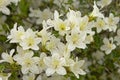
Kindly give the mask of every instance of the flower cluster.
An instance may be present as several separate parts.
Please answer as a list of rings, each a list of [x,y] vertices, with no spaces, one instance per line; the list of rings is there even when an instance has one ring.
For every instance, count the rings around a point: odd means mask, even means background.
[[[10,10],[6,7],[12,3],[14,3],[16,6],[20,0],[0,0],[0,11],[5,14],[8,15],[10,14]]]
[[[100,34],[103,31],[111,32],[115,33],[117,30],[117,34],[114,38],[112,37],[104,36],[102,45],[100,45],[100,48],[96,52],[92,54],[92,57],[96,59],[96,61],[97,59],[99,64],[103,64],[104,59],[103,57],[105,56],[104,53],[108,55],[109,54],[118,46],[120,45],[120,29],[118,29],[117,25],[119,21],[119,17],[115,17],[113,13],[110,13],[109,16],[104,16],[104,15],[101,10],[103,8],[111,3],[112,0],[103,0],[96,2],[94,0],[93,10],[89,15],[85,15],[83,16],[80,11],[75,11],[69,8],[69,10],[66,14],[66,15],[58,13],[60,12],[56,10],[55,9],[53,17],[52,15],[51,17],[52,13],[49,8],[45,9],[42,11],[35,9],[30,8],[30,12],[29,17],[32,18],[36,18],[36,24],[38,25],[42,23],[42,28],[39,30],[34,30],[31,28],[26,29],[25,30],[23,26],[19,26],[16,22],[13,27],[10,31],[10,33],[7,37],[8,41],[12,44],[16,44],[15,49],[10,49],[12,50],[8,53],[9,52],[3,52],[1,56],[3,60],[0,60],[0,64],[6,62],[12,65],[16,65],[20,67],[20,71],[22,74],[22,79],[25,80],[69,80],[69,77],[65,77],[65,75],[69,76],[71,73],[75,75],[75,77],[79,78],[79,75],[85,75],[87,71],[88,70],[83,70],[86,68],[83,68],[87,63],[88,67],[90,63],[85,62],[85,59],[79,58],[74,52],[78,50],[84,50],[88,48],[90,44],[95,42],[94,37],[96,34]],[[7,7],[11,2],[16,4],[21,0],[1,0],[0,3],[0,11],[8,15],[11,13]],[[60,7],[59,0],[54,0],[54,4],[56,4]],[[9,79],[8,78],[11,74],[9,73],[5,80]],[[66,3],[67,0],[63,0],[62,2]],[[101,9],[99,9],[100,6]],[[1,78],[1,73],[0,76]]]

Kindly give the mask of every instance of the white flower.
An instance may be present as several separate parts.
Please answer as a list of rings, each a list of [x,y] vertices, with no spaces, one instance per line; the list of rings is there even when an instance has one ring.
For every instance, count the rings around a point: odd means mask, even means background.
[[[70,58],[70,54],[71,50],[69,48],[68,50],[68,45],[62,44],[64,43],[59,43],[57,47],[57,48],[52,51],[51,52],[52,55],[56,54],[60,54],[58,55],[62,58],[63,62],[63,65],[69,67],[67,66],[71,66],[69,65],[73,63],[71,62],[75,62]]]
[[[97,6],[98,5],[102,8],[108,5],[113,1],[111,0],[101,0],[97,2]]]
[[[103,19],[99,18],[98,17],[95,24],[96,30],[97,28],[97,33],[99,33],[103,30],[106,30],[107,29],[106,26],[105,21]]]
[[[104,50],[106,54],[110,54],[112,50],[113,50],[117,47],[116,46],[113,42],[113,38],[108,38],[110,39],[104,38],[103,40],[104,46],[103,44],[100,48],[103,52]]]
[[[66,45],[61,42],[61,43],[58,44],[56,50],[55,48],[52,52],[51,50],[51,54],[59,54],[60,56],[61,57],[66,58],[70,58],[70,51],[71,53],[70,48],[69,50],[67,43]]]
[[[78,58],[76,58],[76,62],[75,62],[70,65],[70,69],[78,79],[79,77],[79,73],[81,75],[85,75],[87,73],[80,68],[83,66],[84,62],[84,60],[82,60],[78,61]]]
[[[10,4],[10,1],[8,0],[0,0],[0,11],[5,14],[8,15],[10,14],[10,10],[6,7]]]
[[[13,64],[14,63],[13,58],[14,57],[12,57],[15,51],[13,48],[10,52],[10,54],[3,52],[1,56],[2,56],[3,60],[0,60],[0,63],[5,62],[7,62]]]
[[[103,62],[105,54],[102,52],[98,50],[92,54],[92,57],[96,59],[95,61],[99,63],[99,64],[103,64]]]
[[[43,20],[45,20],[53,18],[52,12],[51,12],[49,8],[44,9],[42,12],[41,10],[41,15],[39,15],[39,19],[37,19],[36,23],[39,24],[41,24]]]
[[[15,23],[13,29],[11,29],[10,34],[10,36],[9,34],[7,38],[10,40],[10,43],[17,43],[21,42],[21,38],[24,34],[25,32],[23,27],[21,26],[20,25],[17,29],[17,23]]]
[[[60,17],[60,16],[58,12],[56,10],[54,13],[54,20],[50,20],[48,21],[48,25],[52,26],[52,28],[53,26],[55,30],[59,32],[60,35],[64,36],[66,33],[66,32],[71,28],[67,26],[67,21],[66,20],[64,21],[58,17]]]
[[[29,49],[38,50],[39,49],[38,45],[41,41],[41,38],[37,37],[36,32],[32,32],[34,31],[32,29],[28,29],[22,37],[22,42],[21,40],[20,44],[23,48],[25,50]]]
[[[69,26],[71,30],[77,26],[78,19],[80,18],[81,20],[81,12],[80,11],[76,11],[69,9],[69,12],[67,14],[67,19],[68,23],[67,26]]]
[[[22,59],[20,58],[22,58],[26,55],[24,54],[30,53],[34,53],[32,51],[28,50],[23,50],[23,48],[19,46],[17,46],[17,53],[19,54],[15,54],[13,57],[14,60],[18,62]]]
[[[31,17],[36,17],[37,19],[36,24],[40,24],[44,21],[42,20],[46,20],[49,19],[53,17],[52,13],[49,8],[47,8],[42,11],[41,11],[38,9],[32,10],[34,9],[30,8],[31,13],[28,15]]]
[[[52,57],[46,57],[44,58],[44,62],[47,66],[48,68],[46,70],[46,75],[49,76],[55,73],[55,72],[60,75],[65,75],[67,73],[65,68],[63,67],[64,63],[63,59],[58,55],[60,54],[53,54]]]
[[[35,75],[31,73],[27,74],[24,74],[23,76],[23,80],[35,80]]]
[[[54,0],[54,2],[53,3],[60,7],[63,7],[61,6],[69,1],[67,0]]]
[[[94,41],[93,36],[95,34],[89,34],[91,35],[87,35],[84,41],[85,44],[89,44]]]
[[[94,34],[94,31],[93,33],[92,29],[94,25],[94,24],[93,20],[92,22],[89,22],[89,20],[88,16],[84,16],[84,17],[78,19],[77,24],[77,28],[78,26],[79,30],[88,34]]]
[[[46,67],[46,66],[43,60],[46,56],[47,57],[46,53],[41,53],[40,56],[38,63],[38,65],[40,73],[47,68]]]
[[[111,31],[115,32],[117,28],[117,25],[119,21],[119,17],[113,17],[115,16],[111,13],[110,12],[109,17],[104,18],[105,20],[104,21],[106,22],[107,28],[107,30],[108,28],[110,32]]]
[[[86,73],[90,73],[89,65],[90,67],[92,65],[92,62],[89,60],[88,59],[86,56],[84,59],[85,62],[83,66],[82,67],[85,71]]]
[[[6,16],[1,16],[0,19],[0,35],[6,35],[6,31],[4,30],[3,25],[5,22],[7,18]]]
[[[44,77],[40,75],[35,79],[38,80],[45,80],[40,77]]]
[[[67,34],[66,37],[67,42],[68,46],[68,49],[72,50],[71,51],[75,49],[76,47],[79,48],[85,49],[86,48],[86,44],[84,42],[86,35],[86,33],[82,32],[81,32],[76,28],[75,28],[71,31],[71,35]]]
[[[8,79],[11,75],[11,73],[6,74],[4,73],[0,73],[0,80],[8,80]]]
[[[60,42],[60,39],[56,38],[55,36],[51,36],[49,41],[46,42],[46,48],[47,50],[52,51],[55,49],[56,49]]]
[[[117,45],[120,45],[120,29],[118,29],[117,33],[117,37],[116,35],[114,39],[117,43]]]
[[[17,62],[19,64],[22,66],[21,70],[23,74],[27,74],[27,73],[31,72],[35,74],[38,74],[39,72],[38,66],[37,66],[39,59],[38,57],[33,57],[33,53],[34,54],[32,51],[28,53],[23,54],[25,55],[21,57],[20,55],[21,58],[16,59],[18,58],[16,57],[14,58]]]
[[[0,11],[5,14],[8,15],[10,14],[10,10],[6,7],[11,4],[11,2],[16,4],[17,6],[18,1],[21,1],[19,0],[0,0]]]
[[[97,17],[104,18],[104,15],[102,14],[97,6],[95,1],[94,0],[94,4],[93,8],[94,8],[91,14],[89,15],[92,17]]]
[[[63,76],[55,74],[56,75],[53,75],[49,78],[46,80],[69,80],[69,79]]]
[[[104,53],[98,50],[98,51],[95,52],[91,55],[98,60],[103,59],[104,55]]]

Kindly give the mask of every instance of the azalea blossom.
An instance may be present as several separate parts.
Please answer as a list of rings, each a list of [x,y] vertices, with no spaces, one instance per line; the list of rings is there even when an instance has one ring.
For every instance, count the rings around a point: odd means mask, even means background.
[[[100,11],[100,10],[97,6],[95,0],[94,3],[92,14],[91,12],[90,16],[93,17],[97,17],[104,18],[104,16]]]
[[[11,75],[11,73],[5,74],[7,73],[0,73],[0,80],[8,80],[8,79]]]
[[[106,54],[110,54],[112,50],[113,50],[117,47],[116,46],[113,42],[113,38],[109,38],[108,40],[108,38],[104,38],[103,40],[104,46],[103,44],[100,48],[103,52],[104,50]]]
[[[32,73],[28,73],[30,74],[24,74],[23,76],[23,80],[35,80],[35,75]]]
[[[76,11],[69,9],[69,12],[66,14],[67,18],[67,26],[71,27],[70,28],[70,30],[71,30],[76,27],[79,19],[81,19],[81,12],[80,11]]]
[[[99,18],[98,17],[95,24],[96,30],[97,28],[97,33],[99,33],[103,30],[106,30],[107,28],[106,24],[104,20],[105,19]]]
[[[36,32],[35,33],[32,29],[28,29],[22,37],[21,39],[23,40],[20,42],[20,44],[23,48],[25,50],[29,49],[38,50],[39,49],[38,45],[41,41],[41,38],[37,37]]]
[[[10,14],[10,10],[6,7],[9,5],[10,5],[10,1],[8,0],[0,0],[0,11],[5,14],[8,15]]]
[[[60,35],[64,36],[69,29],[70,31],[70,27],[68,26],[67,25],[67,21],[65,19],[65,21],[59,18],[60,16],[57,10],[56,12],[55,10],[54,15],[54,20],[50,20],[48,21],[48,25],[54,27],[55,30],[59,32]]]
[[[13,29],[11,29],[10,34],[10,36],[9,34],[7,38],[10,40],[10,43],[17,43],[21,42],[21,38],[25,33],[25,31],[23,27],[21,26],[20,25],[17,29],[17,23],[15,23]]]
[[[31,7],[30,9],[31,13],[28,15],[31,17],[35,17],[36,19],[37,17],[36,24],[40,24],[44,21],[42,20],[45,20],[53,18],[52,13],[49,8],[47,8],[42,11],[38,9],[34,9],[34,11]]]
[[[40,73],[44,71],[46,68],[46,66],[44,62],[44,58],[47,57],[46,53],[42,52],[41,54],[40,52],[40,57],[38,63],[39,71]]]
[[[45,63],[47,67],[46,71],[46,75],[49,76],[55,73],[60,74],[58,75],[63,75],[67,74],[66,70],[63,66],[64,64],[64,60],[58,55],[60,54],[53,54],[52,57],[45,57],[44,59],[44,63]]]
[[[51,36],[49,41],[46,42],[46,49],[50,51],[52,51],[57,48],[57,47],[60,43],[60,39],[56,38],[55,36]]]
[[[41,37],[41,40],[42,46],[45,46],[47,41],[50,40],[51,34],[51,32],[46,31],[50,28],[52,27],[47,26],[47,24],[44,20],[42,24],[43,24],[43,29],[41,31],[37,32],[37,35]]]
[[[14,63],[13,56],[13,55],[15,51],[13,48],[10,52],[10,54],[9,54],[6,52],[7,53],[3,52],[1,56],[2,56],[3,60],[0,60],[0,63],[5,62],[9,62],[7,63],[13,64]]]
[[[25,53],[23,57],[20,58],[18,57],[13,58],[17,61],[18,65],[19,63],[22,67],[21,70],[23,74],[28,74],[30,72],[36,74],[40,73],[39,72],[38,66],[37,66],[39,59],[38,57],[33,57],[33,53],[34,54],[32,51],[28,53]]]
[[[115,36],[114,41],[116,41],[118,46],[119,44],[120,46],[120,29],[118,29],[117,32],[117,36]]]
[[[97,1],[97,5],[98,5],[102,8],[108,5],[113,1],[111,0],[99,0],[101,1]]]
[[[79,48],[85,49],[86,48],[86,44],[84,42],[86,35],[86,33],[82,32],[81,33],[78,29],[74,29],[71,31],[71,35],[67,34],[66,38],[68,46],[68,47],[71,51],[75,49],[76,47]]]
[[[16,6],[20,0],[0,0],[0,11],[5,14],[8,15],[10,15],[10,11],[9,8],[6,7],[12,3],[14,3]]]
[[[80,60],[79,62],[77,57],[76,60],[73,64],[70,65],[70,69],[78,79],[79,77],[79,73],[81,75],[85,75],[86,73],[87,72],[83,71],[81,67],[83,66],[84,62],[84,60]]]
[[[117,25],[119,21],[119,17],[114,17],[113,13],[111,13],[110,12],[109,17],[104,18],[105,20],[104,21],[106,22],[107,28],[110,32],[111,31],[115,32],[117,28]]]

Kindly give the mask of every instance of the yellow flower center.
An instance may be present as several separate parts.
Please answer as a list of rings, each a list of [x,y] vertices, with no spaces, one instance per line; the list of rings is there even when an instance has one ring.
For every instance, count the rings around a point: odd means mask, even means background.
[[[60,23],[59,26],[60,30],[65,30],[66,28],[65,24],[64,23]]]
[[[34,45],[34,38],[30,37],[27,39],[27,44],[30,46]]]

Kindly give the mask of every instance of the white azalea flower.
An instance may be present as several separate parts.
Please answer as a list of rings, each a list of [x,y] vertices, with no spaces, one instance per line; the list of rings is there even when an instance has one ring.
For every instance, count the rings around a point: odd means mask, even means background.
[[[40,56],[38,63],[39,71],[41,72],[46,69],[46,66],[43,60],[46,56],[47,57],[46,53],[41,53]]]
[[[35,74],[31,73],[27,74],[24,74],[23,76],[23,80],[35,80]]]
[[[55,21],[54,24],[54,29],[57,31],[59,31],[59,34],[63,36],[64,36],[64,33],[65,35],[68,29],[69,31],[69,27],[67,27],[67,22],[60,19],[59,19]]]
[[[10,43],[17,43],[21,42],[21,38],[25,33],[24,28],[21,26],[20,25],[17,29],[17,23],[15,23],[13,29],[11,29],[10,34],[10,36],[9,34],[7,38],[10,40]]]
[[[101,51],[98,50],[92,54],[92,57],[96,59],[96,62],[100,63],[98,64],[103,64],[105,54]]]
[[[38,50],[39,49],[38,45],[41,41],[41,38],[37,37],[36,32],[32,32],[34,31],[32,29],[28,29],[22,37],[22,42],[21,40],[20,44],[23,48],[25,50],[29,49]]]
[[[22,66],[21,70],[23,74],[27,74],[27,73],[31,72],[35,74],[38,74],[39,72],[38,66],[37,66],[39,59],[38,57],[33,57],[34,52],[33,54],[32,50],[30,53],[25,53],[23,57],[20,58],[22,59],[18,58],[19,59],[15,58],[15,59],[19,65],[20,64]]]
[[[70,58],[70,48],[69,50],[67,43],[66,45],[62,43],[59,43],[56,49],[55,49],[50,53],[53,54],[59,54],[60,56],[61,57],[66,58]]]
[[[89,15],[92,17],[97,17],[104,18],[104,16],[100,11],[96,4],[96,2],[94,2],[93,10],[91,14]]]
[[[94,34],[94,31],[93,33],[92,29],[94,26],[94,22],[92,21],[93,22],[89,22],[89,20],[88,16],[85,16],[83,17],[79,19],[78,18],[77,25],[80,31],[84,32],[88,34]]]
[[[71,51],[75,49],[76,47],[79,48],[85,49],[86,48],[86,44],[84,42],[86,35],[86,33],[82,32],[80,32],[77,28],[75,30],[74,28],[71,32],[71,35],[67,34],[66,37],[67,42],[68,46],[68,49],[72,50]]]
[[[117,43],[117,45],[120,45],[120,29],[118,29],[117,33],[117,37],[116,35],[114,39]]]
[[[108,38],[110,39],[104,38],[103,40],[104,46],[103,44],[100,48],[103,52],[104,50],[106,54],[110,54],[112,50],[113,50],[117,47],[116,46],[113,42],[113,38]]]
[[[69,79],[63,76],[55,74],[56,75],[52,75],[49,79],[48,77],[47,80],[69,80]],[[43,78],[43,80],[44,80],[44,79]]]
[[[10,10],[6,7],[11,4],[11,2],[17,5],[17,3],[21,0],[0,0],[0,11],[5,14],[8,15],[10,14]]]
[[[2,56],[3,60],[0,60],[0,63],[5,62],[7,62],[13,64],[14,63],[13,58],[14,57],[12,57],[15,51],[13,48],[10,52],[10,54],[3,52],[1,56]]]
[[[14,60],[18,62],[22,59],[20,58],[22,58],[26,55],[25,54],[31,53],[32,55],[33,52],[29,50],[23,50],[23,48],[19,46],[17,46],[17,53],[19,54],[15,54],[13,57]]]
[[[111,31],[115,32],[117,28],[117,25],[119,21],[119,17],[113,17],[115,16],[111,13],[110,12],[109,17],[104,18],[105,20],[104,21],[106,22],[107,28],[110,32]]]
[[[101,1],[97,1],[97,5],[98,5],[102,8],[108,5],[113,1],[111,0],[99,0]]]
[[[0,11],[5,14],[8,15],[10,14],[10,10],[6,7],[10,4],[10,1],[8,0],[0,0]]]
[[[46,43],[46,48],[47,50],[52,51],[55,49],[56,49],[60,42],[60,39],[56,38],[55,36],[51,36],[49,41],[47,42]]]
[[[78,58],[76,58],[76,62],[74,62],[74,63],[70,65],[70,69],[78,79],[79,77],[79,73],[81,75],[85,75],[87,73],[80,68],[83,66],[84,62],[84,60],[82,60],[78,61]]]
[[[89,34],[91,35],[87,35],[84,41],[82,41],[86,44],[89,44],[94,41],[93,36],[93,34]]]
[[[44,21],[42,20],[46,20],[49,19],[53,17],[52,14],[52,13],[49,8],[47,8],[42,11],[38,9],[32,10],[34,9],[30,8],[31,13],[28,15],[31,17],[36,17],[37,19],[36,24],[40,24]]]
[[[67,22],[68,22],[67,26],[69,26],[71,30],[77,26],[78,20],[79,19],[81,19],[81,12],[79,11],[74,11],[70,9],[69,8],[69,12],[67,14]]]
[[[53,26],[55,30],[60,32],[58,33],[63,36],[67,33],[66,32],[71,28],[67,26],[67,21],[63,21],[63,20],[59,18],[60,16],[58,12],[56,10],[54,13],[54,20],[49,20],[48,25],[52,26],[52,28]]]
[[[52,57],[46,57],[44,58],[44,62],[47,66],[48,68],[46,70],[46,75],[49,76],[55,73],[55,72],[60,75],[65,75],[67,73],[65,68],[63,67],[64,63],[64,60],[58,55],[60,54],[53,54]]]
[[[52,55],[56,54],[60,54],[58,55],[62,58],[64,66],[65,66],[69,67],[72,62],[75,62],[70,58],[70,54],[71,50],[69,48],[68,50],[68,45],[66,45],[62,43],[61,43],[57,46],[58,47],[51,52]]]
[[[98,51],[95,52],[91,55],[98,60],[100,60],[104,58],[104,53],[98,50]]]
[[[43,23],[43,29],[39,32],[36,34],[41,37],[41,40],[42,46],[45,46],[47,41],[50,40],[51,34],[51,33],[47,31],[50,27],[48,26],[47,25],[45,21],[43,21],[42,25]]]
[[[54,0],[54,2],[53,3],[60,7],[62,6],[60,5],[67,3],[69,1],[67,0]]]
[[[103,19],[99,18],[98,17],[95,24],[96,30],[97,28],[97,33],[99,33],[103,30],[106,30],[107,29],[106,26],[105,21]]]
[[[43,20],[45,20],[53,18],[53,13],[49,10],[51,9],[48,8],[44,9],[42,12],[41,10],[41,15],[39,15],[39,19],[37,19],[36,23],[39,24],[41,24]]]
[[[6,35],[6,31],[4,30],[3,25],[5,22],[7,18],[5,15],[3,16],[1,16],[0,19],[0,35]]]
[[[0,80],[8,80],[8,79],[11,75],[11,73],[6,74],[4,73],[0,73]]]

